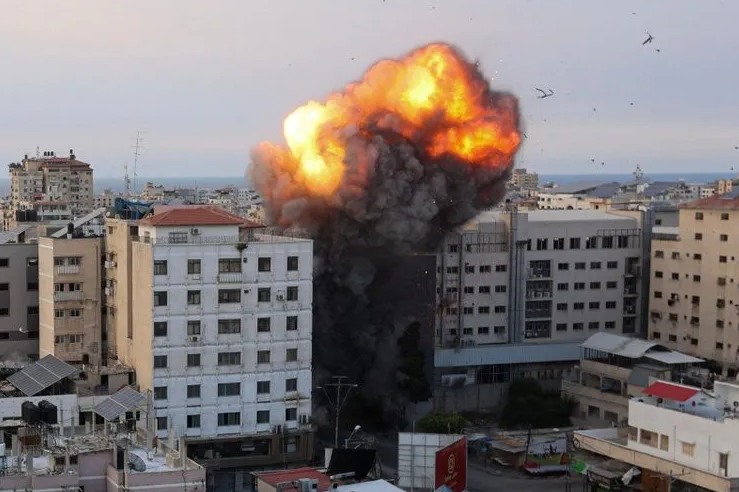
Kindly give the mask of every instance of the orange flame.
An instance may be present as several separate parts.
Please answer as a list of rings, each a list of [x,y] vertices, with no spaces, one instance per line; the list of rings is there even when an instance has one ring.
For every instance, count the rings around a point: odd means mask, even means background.
[[[493,107],[487,100],[487,85],[471,71],[469,66],[449,45],[433,44],[417,50],[401,60],[384,60],[371,67],[360,82],[348,86],[344,92],[331,95],[325,104],[313,101],[297,109],[285,119],[283,131],[289,150],[270,145],[274,164],[290,171],[296,180],[313,195],[330,196],[340,187],[345,170],[345,141],[339,130],[354,125],[360,127],[379,114],[392,114],[398,117],[392,129],[410,140],[422,127],[425,134],[426,151],[432,158],[449,154],[475,165],[495,167],[499,155],[512,156],[520,146],[520,136],[517,130],[516,109],[512,107]]]

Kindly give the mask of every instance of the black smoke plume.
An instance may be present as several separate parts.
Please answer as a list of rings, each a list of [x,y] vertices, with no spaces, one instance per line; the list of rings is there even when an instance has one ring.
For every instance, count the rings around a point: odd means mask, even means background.
[[[313,344],[314,379],[317,385],[335,375],[345,375],[360,385],[359,391],[368,397],[380,396],[386,405],[383,411],[391,415],[407,403],[407,398],[399,390],[397,340],[408,323],[416,320],[410,319],[405,304],[417,302],[420,294],[410,286],[403,292],[393,291],[387,280],[403,271],[416,255],[434,253],[445,235],[502,200],[516,152],[491,152],[480,162],[471,162],[449,154],[432,157],[428,150],[432,136],[446,123],[442,113],[418,125],[410,138],[401,115],[388,112],[373,116],[351,127],[325,129],[341,133],[346,151],[344,177],[338,189],[331,197],[316,196],[297,184],[292,172],[274,164],[274,147],[260,145],[253,150],[249,176],[251,182],[264,198],[268,221],[283,228],[302,231],[314,239],[315,258]],[[521,131],[517,99],[509,93],[494,91],[476,65],[465,60],[457,50],[449,48],[451,53],[461,61],[468,79],[483,89],[480,105],[514,120],[505,123],[515,132]],[[432,293],[422,300],[433,313],[435,298]],[[424,333],[431,334],[434,326],[424,326]]]

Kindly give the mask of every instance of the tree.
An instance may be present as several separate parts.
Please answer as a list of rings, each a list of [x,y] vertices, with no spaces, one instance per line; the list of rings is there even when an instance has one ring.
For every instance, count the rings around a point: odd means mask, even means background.
[[[507,402],[502,412],[500,420],[501,425],[507,428],[524,428],[530,426],[534,428],[543,428],[566,427],[571,425],[570,417],[576,406],[576,402],[570,399],[563,399],[557,391],[549,392],[545,391],[537,381],[532,379],[524,379],[513,382],[509,389]]]
[[[421,333],[421,324],[417,322],[413,322],[407,327],[397,342],[398,350],[398,370],[400,374],[398,385],[401,390],[411,402],[416,403],[428,400],[432,395],[426,372],[426,356],[420,347]]]
[[[430,413],[419,419],[416,426],[419,431],[427,433],[442,434],[457,434],[462,433],[463,428],[467,426],[468,422],[464,417],[458,414],[434,413]]]

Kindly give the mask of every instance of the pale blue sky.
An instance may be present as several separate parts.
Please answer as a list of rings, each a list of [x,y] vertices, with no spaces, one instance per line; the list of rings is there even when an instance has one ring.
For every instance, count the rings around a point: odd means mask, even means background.
[[[528,137],[518,163],[543,173],[631,172],[638,162],[647,173],[726,171],[739,160],[739,72],[736,61],[739,50],[739,1],[685,0],[385,0],[118,0],[1,0],[0,19],[0,161],[15,161],[39,146],[63,152],[73,146],[79,158],[94,164],[98,176],[120,176],[125,161],[130,161],[136,129],[148,130],[139,175],[144,176],[242,175],[250,148],[261,139],[281,139],[281,120],[294,107],[311,98],[319,98],[358,77],[376,58],[399,56],[418,45],[435,40],[458,44],[470,57],[477,57],[498,86],[520,95]],[[535,87],[554,88],[556,96],[543,100],[536,99]],[[647,30],[656,37],[652,45],[640,46]]]

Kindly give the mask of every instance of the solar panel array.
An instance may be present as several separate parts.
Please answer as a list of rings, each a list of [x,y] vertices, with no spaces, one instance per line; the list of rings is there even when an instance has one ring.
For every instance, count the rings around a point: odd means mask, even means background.
[[[33,396],[65,378],[70,377],[78,373],[77,369],[52,355],[47,356],[15,373],[8,377],[8,381],[27,396]]]
[[[108,398],[99,403],[95,408],[95,412],[106,420],[110,421],[134,409],[146,400],[145,396],[130,387],[126,386]]]

